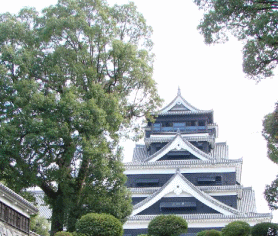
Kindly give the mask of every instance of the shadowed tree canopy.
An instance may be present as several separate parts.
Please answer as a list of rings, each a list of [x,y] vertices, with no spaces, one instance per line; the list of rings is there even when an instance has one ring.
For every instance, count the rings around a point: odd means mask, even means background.
[[[204,10],[204,16],[198,27],[205,39],[205,43],[210,44],[227,42],[229,35],[233,35],[244,43],[243,52],[243,69],[247,76],[252,79],[259,80],[273,75],[273,70],[276,66],[278,61],[278,1],[272,0],[194,0],[200,9]]]
[[[52,233],[63,230],[64,225],[70,230],[74,230],[77,218],[88,212],[109,213],[122,220],[132,211],[129,195],[124,185],[125,179],[121,162],[122,156],[121,150],[118,146],[119,138],[129,129],[139,133],[134,122],[136,118],[146,116],[162,102],[157,94],[156,85],[152,78],[153,67],[152,42],[150,38],[152,30],[133,4],[109,6],[102,0],[59,0],[57,5],[46,8],[40,14],[34,9],[24,8],[16,16],[8,13],[0,15],[0,143],[1,147],[0,158],[0,179],[5,180],[9,187],[17,191],[33,186],[38,186],[45,192],[46,202],[52,207]]]
[[[265,118],[263,124],[264,127],[263,134],[267,142],[268,154],[269,159],[273,161],[276,164],[278,164],[278,103],[273,113],[268,114]],[[274,210],[278,209],[278,175],[275,180],[269,185],[267,185],[264,194],[269,206],[272,210]]]

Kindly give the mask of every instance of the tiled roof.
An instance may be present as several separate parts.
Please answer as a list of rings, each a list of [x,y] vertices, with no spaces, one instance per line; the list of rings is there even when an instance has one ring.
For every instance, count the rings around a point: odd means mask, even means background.
[[[198,154],[207,159],[212,159],[212,157],[206,153],[202,151],[196,147],[188,141],[185,138],[184,140],[179,132],[172,141],[165,145],[165,146],[155,153],[147,158],[146,161],[149,161],[153,159],[163,152],[164,151],[168,149],[175,141],[176,140],[182,140],[182,141],[190,151],[191,148],[191,151],[198,153]],[[169,152],[171,150],[170,148]]]
[[[7,187],[1,183],[0,184],[0,192],[2,196],[12,203],[16,203],[19,207],[25,210],[27,210],[30,212],[28,213],[34,214],[38,212],[38,209],[31,203],[16,193],[12,190]]]
[[[229,154],[228,145],[227,146],[226,142],[218,142],[220,143],[215,143],[215,147],[214,148],[211,152],[210,154],[213,158],[220,159],[224,158],[227,159],[229,158]]]
[[[223,185],[221,186],[195,186],[198,188],[202,191],[207,192],[211,192],[218,191],[216,192],[227,191],[235,191],[242,190],[242,186],[240,185]],[[132,194],[141,193],[147,194],[151,194],[159,190],[161,188],[159,187],[142,187],[140,188],[129,188]]]
[[[247,212],[245,213],[252,212],[257,213],[255,199],[255,194],[251,187],[244,187],[242,191],[242,195],[241,199],[238,200],[238,209],[242,212]]]
[[[170,111],[162,113],[157,113],[161,116],[172,115],[193,115],[204,114],[208,114],[213,113],[213,110],[200,110],[198,111]]]
[[[149,157],[146,146],[143,144],[144,145],[138,144],[137,143],[133,151],[133,157],[132,161],[135,162],[140,162],[144,161]]]
[[[218,166],[237,165],[241,165],[242,163],[242,158],[238,159],[231,159],[211,160],[204,161],[202,160],[174,160],[168,161],[170,160],[151,162],[130,162],[124,163],[125,168],[128,169],[138,168],[142,168],[142,169],[150,167],[155,168],[155,167],[160,168],[170,167],[175,168],[191,167],[192,168],[196,167],[205,166],[207,167],[212,165],[216,167],[218,164]]]
[[[190,222],[202,222],[207,220],[211,221],[228,220],[228,221],[233,220],[241,220],[241,219],[245,221],[255,219],[253,220],[260,219],[264,222],[270,221],[272,219],[272,215],[269,213],[241,213],[243,214],[233,215],[213,214],[179,214],[179,216],[183,218]],[[128,221],[149,221],[156,217],[156,215],[136,215],[128,218]]]
[[[164,135],[164,137],[162,136],[155,137],[155,135],[153,135],[149,138],[145,138],[145,140],[144,140],[146,144],[147,145],[151,143],[158,143],[165,142],[169,142],[173,140],[175,136]],[[210,135],[205,136],[201,136],[183,135],[183,134],[181,135],[184,140],[191,141],[198,141],[196,142],[202,141],[206,141],[212,143],[213,143],[215,139],[214,137]]]
[[[241,182],[242,160],[242,158],[238,159],[220,159],[218,160],[216,159],[204,161],[205,160],[170,160],[151,162],[130,162],[124,163],[124,167],[126,171],[150,169],[154,169],[177,168],[206,168],[211,167],[209,168],[230,167],[235,167],[236,171],[236,180],[239,184]]]
[[[208,154],[211,158],[216,159],[228,159],[229,155],[229,151],[228,146],[225,142],[218,142],[220,143],[215,143],[215,147],[212,150],[210,154]],[[148,153],[147,150],[146,145],[142,144],[139,145],[137,144],[134,149],[133,153],[133,157],[132,161],[135,162],[142,162],[146,161],[151,158]],[[154,142],[171,142],[173,141],[175,137],[157,137],[146,139],[147,141],[151,139],[153,143]],[[189,141],[199,139],[209,139],[209,137],[196,136],[194,137],[182,137],[185,142],[189,143]],[[203,153],[205,153],[200,150],[190,143],[190,146],[199,152]]]
[[[44,199],[44,192],[42,191],[35,191],[31,193],[35,196],[37,205],[39,210],[39,215],[45,217],[46,219],[50,219],[52,215],[52,211],[46,203],[45,204],[43,197]]]
[[[193,106],[184,99],[181,95],[180,89],[179,88],[177,95],[169,104],[159,111],[158,110],[158,115],[178,115],[187,114],[185,115],[192,114],[202,114],[213,113],[213,110],[207,110],[209,111],[203,110],[197,109],[197,108]]]

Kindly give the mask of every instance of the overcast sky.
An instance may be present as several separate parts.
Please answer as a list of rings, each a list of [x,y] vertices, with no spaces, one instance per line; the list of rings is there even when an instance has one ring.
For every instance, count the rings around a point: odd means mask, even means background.
[[[268,160],[266,152],[266,143],[261,135],[263,117],[274,110],[274,105],[278,98],[278,74],[272,79],[267,79],[259,83],[246,79],[242,71],[242,44],[234,39],[223,45],[208,46],[204,44],[202,35],[196,29],[202,14],[197,8],[192,1],[184,0],[173,0],[170,5],[167,0],[135,0],[138,10],[147,18],[147,23],[153,27],[154,33],[152,38],[155,44],[154,51],[156,58],[154,66],[154,79],[157,83],[160,96],[165,99],[165,106],[176,96],[178,86],[180,86],[183,97],[194,106],[200,109],[214,109],[214,121],[219,125],[219,136],[218,141],[227,141],[230,151],[230,158],[235,159],[243,157],[243,169],[242,182],[244,186],[252,186],[256,193],[257,211],[263,213],[270,212],[264,199],[263,192],[266,184],[270,184],[277,174],[277,165]],[[56,4],[56,0],[41,1],[35,0],[13,0],[5,1],[1,0],[0,12],[10,12],[15,13],[24,6],[33,6],[39,10],[51,4]],[[131,160],[132,150],[126,146],[125,161]],[[120,4],[127,3],[127,0],[107,0],[111,4]],[[278,211],[274,213],[274,222],[278,222]]]

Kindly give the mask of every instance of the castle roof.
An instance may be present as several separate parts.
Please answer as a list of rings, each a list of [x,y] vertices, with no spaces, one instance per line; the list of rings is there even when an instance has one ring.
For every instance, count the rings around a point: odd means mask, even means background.
[[[142,201],[134,205],[132,214],[130,215],[132,216],[136,215],[147,208],[152,205],[163,197],[167,194],[173,192],[177,195],[179,195],[183,192],[188,193],[211,208],[225,215],[230,215],[239,214],[240,212],[236,209],[227,205],[212,197],[208,194],[198,188],[188,180],[177,170],[176,174],[169,179],[161,188],[152,194]]]
[[[206,153],[195,147],[195,146],[185,139],[183,139],[179,132],[177,134],[173,140],[169,142],[161,149],[152,155],[147,158],[146,161],[151,162],[158,160],[170,151],[174,150],[175,151],[185,150],[188,151],[194,155],[198,158],[202,160],[208,160],[212,159],[212,157]]]
[[[31,203],[19,195],[9,188],[4,185],[5,184],[0,183],[0,190],[1,198],[5,199],[8,202],[10,202],[12,207],[14,206],[14,205],[18,207],[28,214],[36,214],[38,211],[38,209]]]
[[[231,167],[235,168],[236,176],[236,180],[239,184],[241,182],[242,160],[242,158],[238,159],[218,159],[220,160],[215,159],[206,161],[193,159],[195,160],[170,160],[172,161],[167,160],[151,162],[130,162],[124,163],[125,170],[125,174],[137,173],[137,174],[142,170],[152,170],[152,172],[159,169],[163,170],[166,169],[174,169],[179,168],[184,169],[201,168],[214,168],[217,172],[217,168],[231,168]]]
[[[226,221],[228,224],[232,221],[240,220],[247,221],[254,221],[257,223],[259,219],[261,223],[262,222],[269,222],[272,218],[272,214],[270,213],[242,213],[235,215],[212,214],[205,214],[201,213],[203,214],[179,214],[179,217],[181,217],[186,220],[189,224],[195,222],[209,222]],[[128,218],[128,221],[136,221],[140,222],[145,221],[149,221],[156,217],[156,215],[136,215]]]
[[[222,142],[218,143],[215,143],[215,147],[211,152],[211,153],[204,155],[207,156],[208,154],[209,158],[207,159],[228,159],[228,147],[226,143],[227,142]],[[147,151],[147,146],[143,144],[137,144],[134,149],[133,153],[133,157],[132,161],[135,162],[144,162],[150,159],[151,158]],[[209,136],[205,137],[206,136],[199,136],[201,137],[195,136],[194,138],[189,136],[187,137],[181,136],[184,141],[188,143],[192,140],[197,140],[202,141],[210,138]],[[152,139],[156,141],[154,142],[171,142],[173,141],[175,137],[173,136],[171,137],[164,137],[154,138]],[[190,147],[192,147],[193,146],[191,143]],[[198,150],[199,151],[203,153],[202,151],[198,149]],[[195,146],[194,147],[194,149],[197,149]]]
[[[204,114],[213,114],[213,110],[201,110],[193,106],[184,99],[181,95],[181,92],[179,87],[177,95],[173,100],[172,102],[171,102],[166,106],[158,112],[158,115],[185,115]]]

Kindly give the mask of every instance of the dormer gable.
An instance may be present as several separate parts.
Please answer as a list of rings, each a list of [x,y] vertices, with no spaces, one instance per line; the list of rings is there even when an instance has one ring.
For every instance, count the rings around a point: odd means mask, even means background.
[[[220,213],[224,215],[235,215],[239,214],[239,211],[217,200],[201,190],[194,185],[189,181],[181,174],[179,170],[177,170],[176,174],[162,187],[151,195],[142,201],[138,203],[134,206],[133,211],[131,217],[138,214],[146,209],[151,206],[162,198],[171,193],[178,196],[182,194],[186,194],[191,196],[211,208]]]
[[[204,152],[199,149],[192,144],[188,141],[187,140],[182,138],[181,134],[178,132],[174,139],[166,145],[161,149],[152,155],[147,159],[145,160],[148,162],[154,162],[160,159],[168,153],[172,151],[176,152],[183,151],[187,151],[193,155],[197,158],[201,160],[202,160],[206,161],[214,159],[211,156]]]

